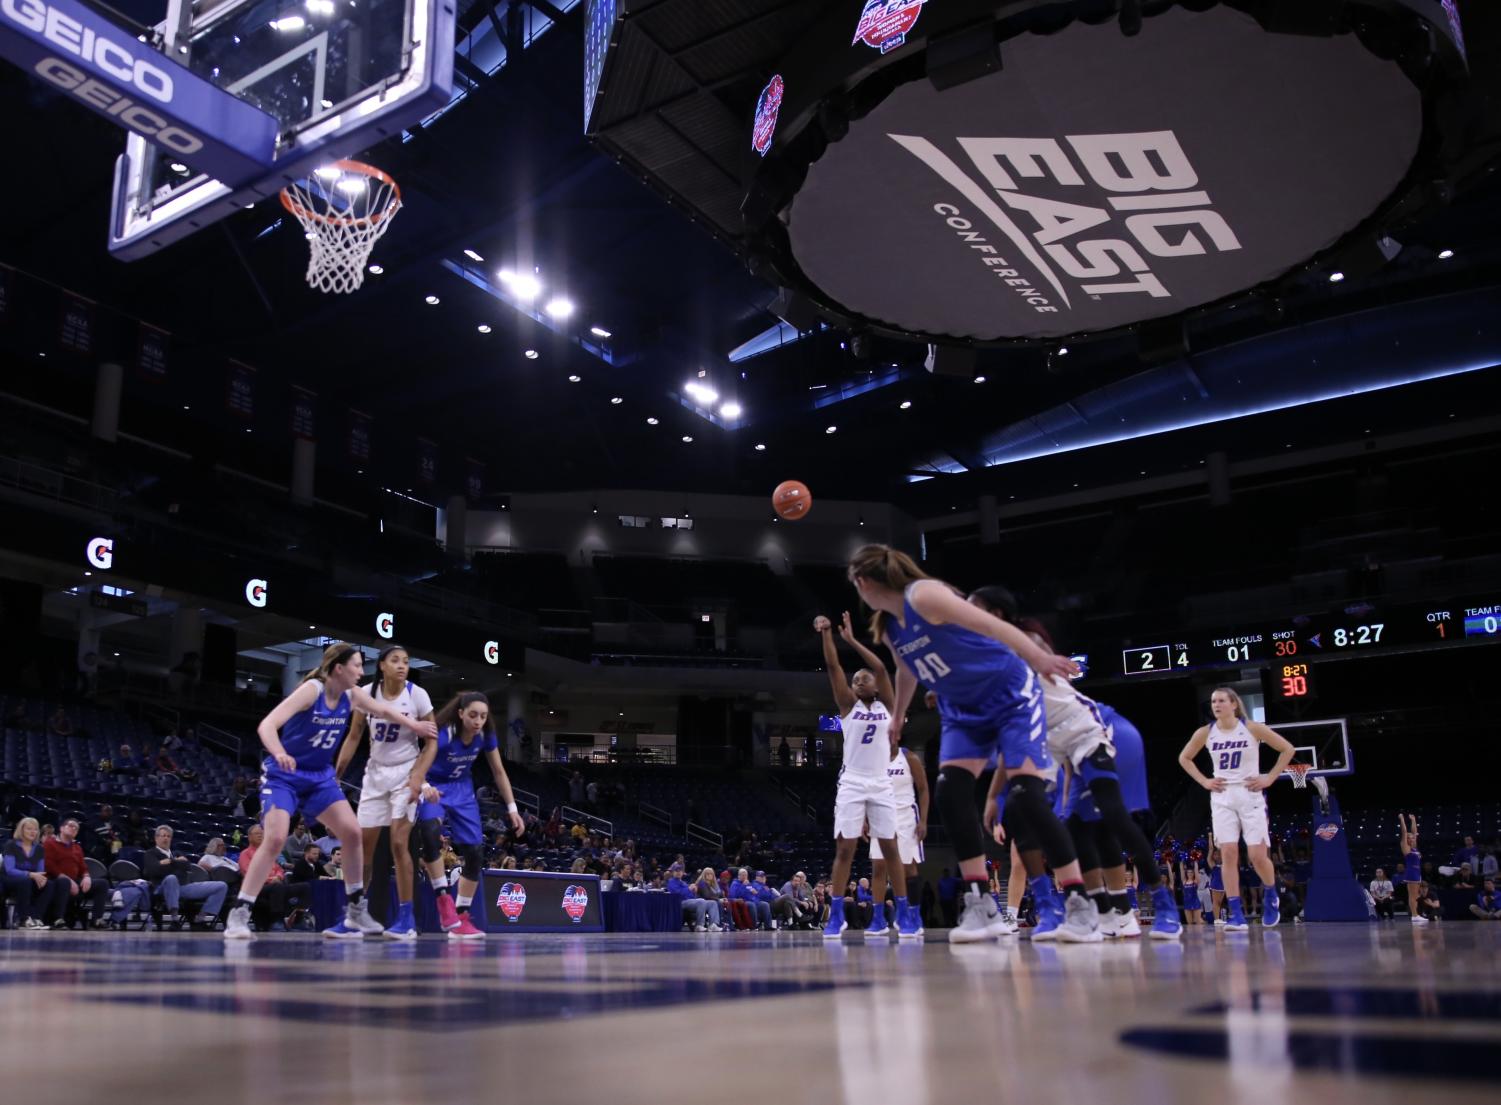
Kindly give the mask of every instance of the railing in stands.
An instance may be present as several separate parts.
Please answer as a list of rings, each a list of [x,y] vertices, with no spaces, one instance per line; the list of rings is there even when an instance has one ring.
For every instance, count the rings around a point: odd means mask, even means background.
[[[772,774],[771,779],[785,798],[816,825],[818,824],[818,812],[816,807],[784,782],[777,775]]]
[[[660,807],[644,802],[639,802],[637,808],[639,814],[645,819],[653,821],[666,827],[671,832],[674,826],[674,822],[670,812]]]
[[[540,796],[536,793],[513,785],[512,792],[517,805],[520,809],[528,810],[540,818]]]
[[[0,485],[97,510],[110,510],[119,502],[120,493],[114,489],[49,468],[8,456],[0,457]]]
[[[721,849],[723,848],[723,835],[694,822],[690,821],[685,824],[685,836],[689,839],[712,844]]]
[[[592,829],[597,829],[605,835],[613,837],[614,833],[613,822],[596,816],[570,806],[564,805],[561,810],[564,821],[581,822]]]
[[[232,758],[236,764],[240,764],[243,751],[243,741],[241,737],[207,723],[199,722],[193,725],[199,741],[204,744],[220,749]]]

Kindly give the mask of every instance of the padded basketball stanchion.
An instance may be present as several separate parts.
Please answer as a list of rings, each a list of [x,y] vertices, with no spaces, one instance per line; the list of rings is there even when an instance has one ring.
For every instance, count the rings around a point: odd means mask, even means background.
[[[1316,790],[1310,795],[1312,819],[1312,871],[1303,911],[1306,921],[1367,921],[1370,917],[1364,893],[1353,875],[1347,838],[1338,801],[1331,792],[1325,795]]]

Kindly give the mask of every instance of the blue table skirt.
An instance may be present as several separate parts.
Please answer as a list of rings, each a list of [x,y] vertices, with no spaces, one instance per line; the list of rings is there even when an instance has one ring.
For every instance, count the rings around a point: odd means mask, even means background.
[[[602,909],[606,932],[677,932],[683,927],[682,899],[670,893],[645,891],[611,891],[602,893]]]
[[[334,925],[343,917],[347,900],[342,880],[323,879],[312,884],[312,910],[319,931]],[[442,931],[438,919],[435,893],[428,883],[419,879],[414,898],[414,917],[419,933],[438,933]],[[475,899],[476,924],[483,924],[483,903]],[[397,901],[394,877],[389,893],[389,899],[393,904]]]

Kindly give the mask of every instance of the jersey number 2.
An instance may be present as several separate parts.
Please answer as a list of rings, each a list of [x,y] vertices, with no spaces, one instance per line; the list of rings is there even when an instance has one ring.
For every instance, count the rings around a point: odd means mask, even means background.
[[[869,744],[873,742],[873,737],[877,730],[877,724],[871,724],[867,726],[860,742],[862,744]]]
[[[936,679],[941,679],[952,671],[948,664],[936,653],[930,653],[915,660],[914,665],[919,681],[930,686]]]

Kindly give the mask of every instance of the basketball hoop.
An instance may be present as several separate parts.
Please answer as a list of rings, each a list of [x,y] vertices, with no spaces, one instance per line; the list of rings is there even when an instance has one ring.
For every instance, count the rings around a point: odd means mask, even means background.
[[[311,254],[306,276],[309,287],[326,292],[347,293],[362,287],[369,255],[401,208],[401,192],[393,178],[375,167],[352,160],[340,160],[315,170],[312,174],[285,187],[280,193],[282,205],[298,219],[310,244]]]
[[[1306,789],[1308,782],[1308,773],[1311,768],[1310,764],[1289,764],[1285,773],[1290,776],[1295,789]]]

